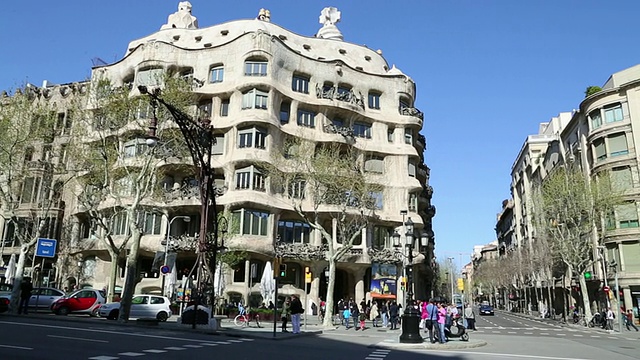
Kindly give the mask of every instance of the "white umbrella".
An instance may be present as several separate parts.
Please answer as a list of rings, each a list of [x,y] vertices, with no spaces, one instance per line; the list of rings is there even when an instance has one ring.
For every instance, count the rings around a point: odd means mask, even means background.
[[[222,263],[221,263],[216,267],[214,275],[214,294],[217,298],[218,297],[222,296],[225,285],[225,281],[224,276],[222,269]]]
[[[275,281],[273,278],[272,267],[271,262],[265,262],[265,267],[262,276],[260,284],[261,294],[264,301],[266,302],[270,300],[273,301],[272,298],[275,292]]]
[[[5,274],[5,277],[8,283],[13,283],[13,278],[15,277],[16,269],[16,258],[15,254],[12,254],[10,258],[9,264],[7,266]]]

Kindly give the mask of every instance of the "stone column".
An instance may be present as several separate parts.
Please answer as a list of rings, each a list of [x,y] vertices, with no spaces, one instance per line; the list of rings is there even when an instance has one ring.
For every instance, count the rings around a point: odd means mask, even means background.
[[[633,307],[633,300],[631,292],[631,289],[628,287],[623,288],[620,285],[620,289],[621,287],[623,292],[623,298],[622,296],[621,301],[624,305],[625,309],[632,309]]]
[[[319,290],[321,279],[322,274],[326,266],[327,265],[323,262],[316,261],[311,264],[310,269],[312,273],[312,282],[310,288],[309,297],[308,295],[309,300],[314,302],[318,307],[318,313],[319,311],[320,301],[320,297],[324,298],[327,294],[320,294]]]
[[[354,272],[355,288],[355,296],[354,300],[358,305],[362,300],[364,297],[365,299],[365,291],[364,276],[366,272],[366,268],[359,268]]]
[[[245,306],[249,306],[249,297],[251,293],[251,289],[249,288],[251,272],[250,269],[250,260],[248,259],[246,260],[245,261],[245,270],[244,287],[244,292]]]

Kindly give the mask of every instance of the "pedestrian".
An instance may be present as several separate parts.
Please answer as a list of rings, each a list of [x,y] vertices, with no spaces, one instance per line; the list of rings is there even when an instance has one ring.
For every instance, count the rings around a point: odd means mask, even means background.
[[[345,329],[348,330],[349,328],[349,326],[351,314],[350,308],[347,306],[345,306],[343,311],[342,314],[343,322],[345,326]]]
[[[337,314],[341,313],[344,309],[345,306],[344,301],[345,300],[341,299],[337,302],[336,311]],[[341,325],[344,325],[344,319],[341,315]]]
[[[274,310],[275,306],[273,302],[274,301],[269,301],[268,309],[270,310]]]
[[[439,330],[437,321],[438,319],[438,309],[435,303],[434,299],[430,299],[428,305],[427,303],[425,307],[426,315],[425,328],[429,333],[429,338],[431,343],[435,343],[436,341],[434,338],[434,330]]]
[[[394,300],[390,305],[389,308],[389,312],[390,322],[391,328],[389,329],[393,330],[397,329],[399,313],[399,309],[398,306]]]
[[[379,314],[378,307],[378,303],[377,301],[373,301],[369,315],[369,319],[372,321],[373,327],[378,327],[378,322]]]
[[[360,328],[363,332],[365,329],[365,323],[367,318],[367,314],[365,310],[364,309],[360,309],[359,316],[360,324]]]
[[[351,301],[350,304],[351,318],[353,322],[354,330],[355,332],[359,329],[358,325],[359,319],[359,314],[360,314],[358,306],[355,302]]]
[[[447,311],[446,307],[443,304],[439,303],[437,305],[437,313],[438,317],[437,320],[439,332],[439,337],[440,343],[444,344],[448,341],[447,340],[445,336],[445,324],[447,316]]]
[[[300,333],[300,322],[301,314],[304,313],[304,310],[301,302],[297,295],[292,295],[291,303],[290,308],[292,327],[292,331],[295,335]]]
[[[28,313],[28,306],[29,300],[32,295],[33,287],[30,277],[25,277],[20,285],[20,300],[18,310],[18,314],[24,313],[26,316]]]
[[[284,302],[283,305],[281,315],[282,326],[281,328],[283,333],[285,333],[289,332],[287,329],[287,323],[288,319],[290,316],[290,298],[287,297]]]
[[[611,308],[612,307],[609,307],[606,312],[606,330],[608,330],[612,331],[613,329],[613,324],[615,317],[615,315]]]
[[[630,331],[630,327],[633,327],[637,332],[638,330],[638,329],[634,323],[633,320],[633,311],[630,309],[628,309],[626,313],[627,314],[623,314],[624,318],[625,326],[626,324],[626,329]]]
[[[382,326],[385,328],[387,328],[389,323],[388,322],[388,303],[387,301],[383,301],[381,306],[380,309],[380,314],[382,321]]]
[[[473,330],[477,330],[475,326],[475,313],[473,308],[471,304],[467,303],[465,308],[464,311],[464,317],[467,323],[467,329]]]

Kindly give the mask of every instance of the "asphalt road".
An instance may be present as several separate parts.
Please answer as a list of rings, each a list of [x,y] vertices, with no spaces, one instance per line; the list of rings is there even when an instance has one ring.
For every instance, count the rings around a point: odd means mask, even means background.
[[[163,328],[124,326],[98,319],[83,318],[73,322],[71,318],[17,317],[0,317],[0,359],[20,360],[75,359],[109,360],[124,359],[167,359],[214,358],[239,360],[244,359],[304,359],[321,360],[346,359],[350,360],[481,359],[597,360],[619,360],[640,359],[640,337],[630,338],[636,333],[614,334],[584,328],[563,326],[552,322],[543,322],[497,312],[495,316],[479,317],[477,323],[478,331],[471,332],[471,340],[486,340],[487,346],[469,349],[447,350],[437,347],[430,349],[414,349],[385,346],[396,340],[401,332],[369,327],[366,331],[345,330],[341,328],[315,336],[304,336],[277,341],[263,338],[249,332],[236,337],[179,331]]]

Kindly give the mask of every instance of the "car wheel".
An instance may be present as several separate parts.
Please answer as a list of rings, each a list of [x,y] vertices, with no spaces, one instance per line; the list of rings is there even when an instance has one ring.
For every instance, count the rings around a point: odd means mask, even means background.
[[[69,313],[70,312],[68,307],[64,306],[62,306],[56,310],[56,314],[59,315],[68,315]]]
[[[92,317],[96,317],[100,314],[98,313],[99,311],[99,307],[95,307],[90,313],[89,315]]]
[[[156,318],[158,321],[165,322],[168,318],[168,314],[165,312],[161,312],[157,314]]]
[[[112,320],[117,320],[117,319],[119,315],[119,310],[113,310],[108,314],[107,319]]]

